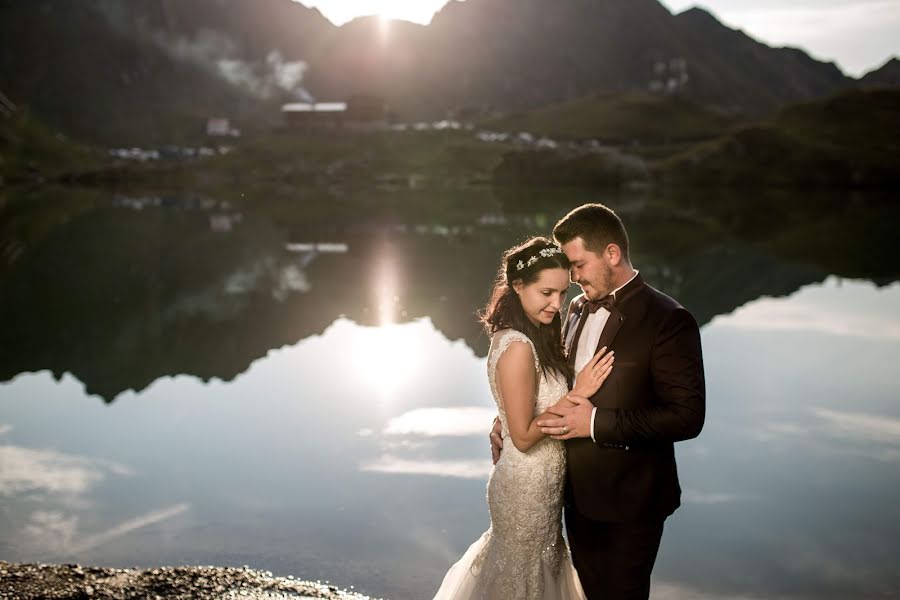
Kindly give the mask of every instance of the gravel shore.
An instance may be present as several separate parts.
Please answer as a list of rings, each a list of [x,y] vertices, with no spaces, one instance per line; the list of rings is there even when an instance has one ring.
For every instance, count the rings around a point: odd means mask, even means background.
[[[169,567],[149,569],[119,569],[88,567],[77,565],[17,564],[0,561],[0,599],[5,600],[209,600],[311,600],[315,599],[338,600],[375,600],[368,597],[345,591],[329,585],[280,577],[273,577],[272,573],[244,568],[196,567]]]

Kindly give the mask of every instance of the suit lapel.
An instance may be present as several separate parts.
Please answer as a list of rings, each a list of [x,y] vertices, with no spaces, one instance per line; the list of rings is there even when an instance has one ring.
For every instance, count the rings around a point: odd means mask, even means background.
[[[610,311],[610,315],[599,338],[595,353],[601,348],[605,346],[610,349],[627,316],[619,309],[632,297],[645,286],[644,281],[639,273],[626,285],[616,293],[616,304],[612,311]]]
[[[619,308],[613,308],[606,322],[599,338],[597,346],[594,351],[596,353],[602,347],[610,348],[614,340],[626,318],[624,314],[617,309]]]
[[[571,354],[575,344],[575,338],[583,320],[582,312],[585,300],[583,295],[571,301],[569,308],[565,325],[562,334],[562,339],[567,355]],[[571,331],[574,325],[576,331]],[[572,357],[570,362],[574,362],[574,357]],[[570,333],[574,334],[570,340]]]
[[[580,338],[587,320],[586,318],[582,317],[579,321],[571,344],[571,348],[568,354],[568,362],[574,369],[576,358],[577,350]]]

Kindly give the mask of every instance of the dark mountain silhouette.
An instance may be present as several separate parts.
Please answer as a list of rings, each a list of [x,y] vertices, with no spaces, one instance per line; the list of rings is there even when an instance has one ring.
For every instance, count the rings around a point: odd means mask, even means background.
[[[202,41],[202,36],[212,34],[231,47],[223,51],[229,55],[222,58],[264,58],[274,50],[294,59],[306,58],[322,36],[330,34],[337,28],[317,10],[308,8],[292,0],[127,0],[90,0],[90,4],[116,28],[131,37],[138,37],[142,34],[159,34],[169,41],[197,42]]]
[[[578,98],[597,91],[651,91],[681,95],[695,102],[734,112],[758,116],[787,103],[820,97],[846,85],[849,81],[834,64],[818,62],[799,49],[772,48],[725,26],[700,8],[674,16],[656,0],[570,0],[552,3],[535,0],[473,0],[451,3],[438,13],[427,28],[405,25],[386,30],[376,19],[360,19],[334,32],[343,50],[351,44],[354,51],[341,53],[340,59],[324,51],[311,62],[310,84],[340,95],[361,87],[383,95],[405,109],[411,102],[426,110],[451,110],[466,106],[505,111],[529,109]],[[407,82],[414,73],[417,84],[411,90]],[[340,76],[345,72],[354,76],[346,79]]]
[[[310,53],[312,44],[322,35],[335,29],[320,13],[288,0],[193,0],[186,2],[167,0],[86,0],[80,3],[63,0],[1,0],[0,9],[0,86],[14,102],[32,109],[46,124],[79,139],[106,144],[155,143],[199,139],[208,116],[226,116],[237,120],[240,126],[261,128],[278,121],[277,107],[297,87],[304,65],[290,62]]]
[[[277,119],[277,103],[309,92],[321,100],[344,99],[359,92],[384,96],[400,118],[438,117],[467,108],[505,113],[569,101],[597,92],[637,91],[676,95],[706,106],[751,116],[767,113],[785,104],[820,97],[851,83],[834,64],[816,61],[799,49],[769,47],[725,26],[704,10],[693,9],[674,16],[656,0],[473,0],[451,2],[426,26],[364,18],[336,28],[317,11],[290,0],[85,0],[75,3],[62,0],[0,0],[0,86],[13,101],[32,107],[49,125],[90,141],[161,140],[198,131],[203,117],[216,114],[244,120],[243,127],[264,126]]]
[[[695,101],[752,113],[767,112],[784,105],[817,98],[828,95],[851,82],[834,63],[815,60],[801,49],[789,47],[773,48],[755,40],[742,31],[726,27],[710,13],[700,8],[693,8],[674,16],[683,33],[686,43],[695,54],[691,75],[694,83],[685,93]]]
[[[51,127],[78,139],[113,144],[143,141],[148,143],[176,140],[200,129],[204,118],[213,114],[250,114],[257,103],[218,76],[193,63],[168,53],[150,41],[126,35],[110,26],[91,3],[57,1],[17,2],[8,0],[0,4],[0,86],[14,102],[32,111]]]
[[[859,81],[860,86],[869,88],[874,87],[900,87],[900,59],[893,57],[879,68],[866,73]]]

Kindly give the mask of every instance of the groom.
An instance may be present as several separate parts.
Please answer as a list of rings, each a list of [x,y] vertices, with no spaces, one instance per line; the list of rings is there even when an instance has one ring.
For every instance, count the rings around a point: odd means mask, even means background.
[[[586,204],[570,212],[558,222],[552,233],[571,263],[571,278],[585,292],[571,302],[563,336],[568,355],[576,373],[604,346],[615,352],[615,364],[607,380],[590,400],[572,396],[575,407],[559,405],[548,410],[560,416],[539,421],[543,433],[567,442],[566,527],[574,563],[588,600],[648,599],[650,577],[660,543],[664,521],[681,503],[673,443],[698,436],[705,417],[705,385],[698,324],[690,313],[672,299],[646,284],[630,263],[628,236],[618,215],[602,204]],[[496,452],[503,445],[496,430],[490,435]]]

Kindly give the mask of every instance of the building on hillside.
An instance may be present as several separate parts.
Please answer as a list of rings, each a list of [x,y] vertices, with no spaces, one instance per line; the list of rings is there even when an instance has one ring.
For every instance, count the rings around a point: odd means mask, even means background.
[[[341,102],[320,102],[316,103],[298,102],[284,104],[281,109],[285,124],[290,127],[306,128],[317,127],[339,127],[343,124],[347,114],[347,103]]]
[[[683,92],[690,80],[688,68],[688,61],[682,57],[677,57],[667,60],[656,61],[653,66],[653,76],[649,83],[648,88],[651,93],[676,94]]]
[[[350,98],[345,102],[319,102],[309,103],[305,102],[284,104],[281,109],[285,125],[294,128],[341,128],[345,127],[355,129],[381,128],[387,125],[387,105],[382,98],[370,95],[357,95]]]
[[[218,117],[211,117],[207,119],[206,126],[206,135],[212,137],[219,137],[224,136],[235,137],[239,137],[241,134],[240,130],[231,127],[230,119]]]

